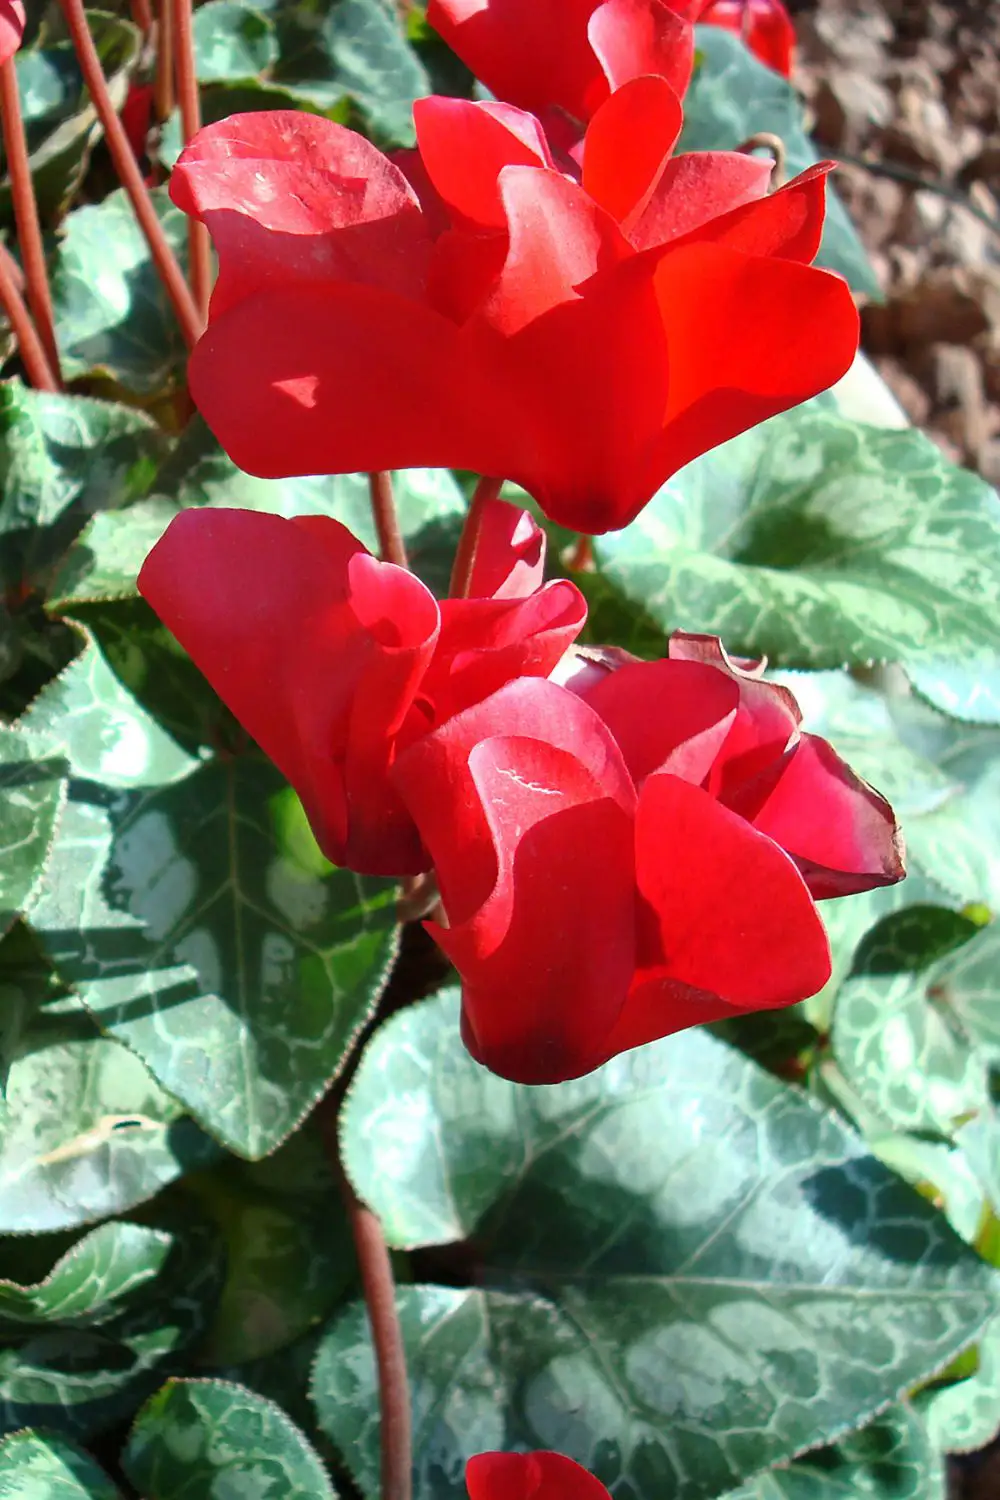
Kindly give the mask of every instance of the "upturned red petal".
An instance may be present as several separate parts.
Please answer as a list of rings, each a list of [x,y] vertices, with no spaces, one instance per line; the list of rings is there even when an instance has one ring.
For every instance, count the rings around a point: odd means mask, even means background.
[[[23,0],[0,0],[0,65],[11,59],[21,46],[26,23],[26,14]]]
[[[505,165],[552,167],[552,159],[543,131],[534,116],[506,104],[430,96],[414,103],[414,121],[421,160],[435,191],[459,223],[466,222],[474,226],[507,229],[499,187],[499,175]]]
[[[787,78],[791,75],[794,58],[796,37],[793,23],[781,0],[694,0],[695,6],[701,5],[700,15],[695,13],[695,19],[739,34],[750,49],[760,60]]]
[[[488,502],[481,510],[478,540],[468,592],[471,598],[510,599],[527,598],[543,585],[547,546],[545,532],[529,513],[501,500]]]
[[[471,1500],[609,1500],[607,1489],[593,1476],[573,1461],[557,1453],[541,1451],[523,1454],[492,1452],[476,1455],[468,1461],[466,1468],[466,1483]]]
[[[626,234],[645,212],[664,173],[684,120],[679,97],[665,80],[651,75],[635,78],[615,91],[595,114],[584,137],[582,185],[587,194],[616,220]]]

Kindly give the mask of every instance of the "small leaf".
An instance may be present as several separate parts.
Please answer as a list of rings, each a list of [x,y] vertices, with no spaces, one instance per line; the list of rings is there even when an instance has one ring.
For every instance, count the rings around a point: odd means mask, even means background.
[[[69,213],[52,267],[52,290],[56,333],[64,376],[69,379],[98,373],[126,389],[143,395],[158,395],[181,375],[186,353],[178,322],[124,189],[118,189],[97,204],[88,204]],[[187,218],[171,204],[165,189],[154,189],[151,197],[169,243],[183,263],[186,256]]]
[[[253,758],[205,762],[170,783],[119,792],[120,779],[73,783],[42,895],[32,911],[32,925],[61,975],[73,984],[105,1032],[125,1043],[218,1140],[239,1154],[258,1158],[281,1143],[324,1093],[380,992],[396,949],[395,890],[390,882],[360,879],[345,871],[305,869],[279,840],[274,808],[291,794],[276,771]],[[136,706],[136,737],[144,735],[141,710]]]
[[[916,691],[930,704],[944,713],[959,720],[996,726],[1000,724],[1000,663],[981,663],[969,664],[961,661],[932,659],[926,662],[906,663],[906,671]]]
[[[185,1500],[194,1495],[227,1495],[270,1500],[333,1500],[335,1492],[315,1451],[278,1406],[242,1387],[217,1380],[172,1380],[140,1411],[121,1461],[126,1475],[147,1500]]]
[[[732,150],[761,131],[780,136],[786,148],[788,176],[794,176],[818,160],[821,155],[804,131],[802,103],[794,88],[781,75],[757,60],[737,35],[716,27],[703,25],[697,28],[697,47],[701,60],[684,101],[684,129],[678,151]],[[846,211],[833,190],[829,188],[826,224],[817,263],[841,273],[855,290],[879,298],[879,281]]]
[[[952,651],[983,655],[1000,645],[1000,499],[978,476],[951,465],[923,433],[864,427],[822,408],[802,408],[774,418],[700,458],[675,475],[629,528],[594,539],[601,571],[632,606],[638,606],[666,631],[678,628],[718,632],[733,651],[768,656],[775,665],[819,667]]]
[[[36,1430],[26,1430],[10,1434],[0,1444],[0,1494],[7,1500],[121,1500],[120,1491],[87,1453],[69,1440],[55,1433]]]
[[[340,1124],[346,1168],[396,1247],[468,1240],[478,1287],[407,1286],[398,1293],[412,1381],[418,1494],[440,1500],[461,1497],[464,1459],[487,1448],[556,1448],[591,1469],[623,1500],[703,1500],[865,1422],[973,1340],[995,1307],[995,1277],[923,1199],[871,1157],[839,1122],[702,1031],[688,1031],[623,1056],[576,1083],[533,1089],[505,1083],[471,1062],[459,1039],[457,998],[452,992],[397,1014],[374,1034],[348,1095]],[[321,1343],[312,1386],[320,1420],[367,1496],[378,1493],[374,1369],[362,1307],[340,1314]]]
[[[7,932],[14,922],[25,910],[40,887],[65,793],[65,764],[60,758],[46,754],[43,746],[22,730],[0,726],[0,936]]]
[[[200,83],[226,82],[257,78],[276,62],[278,55],[277,41],[271,21],[257,10],[233,0],[210,0],[194,11],[193,22],[196,73]]]
[[[173,1243],[169,1234],[135,1224],[112,1222],[97,1227],[74,1245],[53,1267],[44,1280],[32,1286],[22,1286],[0,1279],[0,1327],[8,1335],[20,1325],[43,1325],[50,1322],[92,1328],[120,1313],[120,1301],[159,1276]]]
[[[916,1405],[926,1424],[932,1441],[939,1450],[948,1453],[968,1453],[987,1447],[1000,1431],[1000,1317],[996,1317],[987,1327],[978,1348],[977,1366],[973,1374],[952,1384],[927,1389],[916,1398]]]
[[[841,1439],[834,1445],[803,1456],[785,1468],[772,1469],[722,1500],[945,1500],[945,1473],[940,1454],[934,1449],[919,1418],[907,1404],[892,1407],[870,1425]]]

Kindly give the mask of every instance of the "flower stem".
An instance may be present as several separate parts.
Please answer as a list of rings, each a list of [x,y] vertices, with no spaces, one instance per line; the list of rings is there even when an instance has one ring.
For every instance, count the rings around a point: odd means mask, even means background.
[[[487,505],[498,497],[503,480],[485,476],[479,480],[473,495],[456,552],[450,583],[449,594],[451,598],[463,598],[468,596],[476,560],[483,516]]]
[[[183,141],[186,145],[199,130],[201,124],[200,105],[196,73],[191,0],[173,0],[173,24],[175,48],[177,90],[180,106]],[[212,282],[212,269],[209,233],[205,225],[191,216],[188,223],[189,278],[194,300],[203,321],[207,321],[209,300]]]
[[[133,22],[143,34],[144,38],[149,36],[153,25],[153,20],[150,0],[131,0],[131,11]]]
[[[0,68],[0,125],[8,164],[18,241],[24,269],[28,302],[50,371],[56,382],[57,388],[61,388],[61,372],[54,330],[54,319],[43,245],[25,135],[14,59],[10,58]]]
[[[372,511],[382,560],[404,568],[408,567],[407,557],[394,500],[391,474],[386,471],[376,471],[369,474],[369,485]]]
[[[55,393],[59,388],[45,353],[45,349],[19,290],[20,270],[8,251],[0,244],[0,302],[13,330],[25,368],[33,386],[39,390]]]
[[[580,534],[573,546],[567,561],[567,566],[571,572],[580,571],[594,572],[595,566],[592,537],[587,534]]]
[[[173,28],[171,0],[158,0],[156,35],[156,66],[154,84],[154,111],[157,119],[161,124],[169,118],[174,106]]]
[[[60,0],[86,87],[101,123],[116,172],[127,194],[149,247],[155,266],[176,314],[186,344],[191,348],[197,342],[203,327],[203,321],[163,230],[109,93],[98,55],[88,28],[82,0]]]

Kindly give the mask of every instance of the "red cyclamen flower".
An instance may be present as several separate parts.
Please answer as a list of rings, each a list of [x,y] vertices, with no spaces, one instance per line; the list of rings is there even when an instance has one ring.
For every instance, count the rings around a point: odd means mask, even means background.
[[[466,1482],[470,1500],[609,1500],[608,1491],[594,1476],[573,1461],[557,1453],[543,1451],[523,1454],[493,1452],[476,1455],[468,1461],[466,1468]]]
[[[235,116],[201,131],[183,153],[170,181],[173,200],[208,225],[221,262],[209,326],[190,362],[191,393],[221,442],[241,468],[266,476],[431,466],[462,468],[516,480],[552,518],[573,529],[597,533],[627,524],[672,473],[705,450],[828,387],[848,369],[857,347],[858,319],[849,290],[838,276],[811,267],[824,223],[824,164],[767,197],[769,164],[738,153],[671,154],[682,122],[678,99],[664,79],[640,76],[611,96],[594,115],[583,144],[582,166],[558,170],[538,121],[510,106],[431,97],[414,107],[420,156],[410,175],[423,186],[424,205],[402,171],[360,136],[320,117],[288,111]]]
[[[398,875],[422,872],[431,862],[388,776],[398,752],[516,676],[549,674],[583,626],[587,609],[577,587],[564,580],[543,585],[544,537],[529,515],[497,501],[485,513],[469,598],[438,603],[414,574],[374,559],[343,525],[325,516],[286,517],[238,509],[190,509],[177,516],[147,558],[139,576],[139,590],[195,661],[232,712],[297,790],[323,851],[333,861],[364,873]]]
[[[0,0],[0,65],[7,62],[20,48],[26,24],[26,14],[23,0]]]
[[[540,680],[513,682],[401,754],[391,774],[434,859],[448,926],[428,924],[463,980],[463,1035],[472,1054],[498,1074],[522,1083],[556,1083],[586,1073],[618,1053],[692,1025],[796,1002],[820,990],[830,974],[829,947],[814,901],[891,883],[903,877],[899,835],[889,804],[851,772],[824,740],[799,732],[800,716],[791,693],[727,659],[717,639],[677,634],[665,661],[627,663],[609,671],[585,659],[561,674],[571,687]]]

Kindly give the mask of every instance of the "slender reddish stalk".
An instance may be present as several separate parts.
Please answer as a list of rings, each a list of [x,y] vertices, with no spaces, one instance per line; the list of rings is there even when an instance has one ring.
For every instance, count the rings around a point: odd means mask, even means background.
[[[0,123],[8,166],[19,247],[23,264],[28,304],[51,371],[56,381],[57,387],[61,387],[61,372],[55,335],[52,304],[42,239],[24,129],[14,59],[10,58],[0,66]]]
[[[201,127],[200,104],[196,73],[191,0],[173,0],[172,16],[174,35],[177,93],[180,106],[183,141],[186,145]],[[203,320],[207,320],[212,280],[212,269],[209,233],[204,224],[192,217],[188,221],[189,279],[195,303]]]
[[[369,476],[371,506],[382,560],[406,568],[408,564],[404,541],[399,525],[394,499],[391,474],[386,471],[374,471]]]
[[[174,105],[173,29],[171,0],[158,0],[156,45],[157,49],[154,88],[154,111],[159,122],[165,122],[172,112]]]
[[[595,565],[592,539],[589,535],[581,534],[578,538],[570,554],[567,565],[571,571],[594,571]]]
[[[498,497],[503,480],[485,476],[479,480],[473,495],[455,556],[449,590],[450,597],[463,598],[468,596],[478,548],[483,514],[488,503]]]
[[[111,99],[96,50],[87,25],[82,0],[60,0],[86,86],[101,123],[116,172],[127,194],[149,247],[155,265],[178,319],[184,339],[190,349],[197,341],[204,325],[176,258],[167,241],[125,133]]]
[[[153,18],[150,0],[131,0],[131,12],[133,21],[142,33],[144,37],[148,37],[152,29],[153,23]]]
[[[47,358],[44,347],[19,289],[20,271],[7,249],[0,244],[0,302],[13,330],[25,368],[33,386],[38,390],[56,392],[59,388]]]

